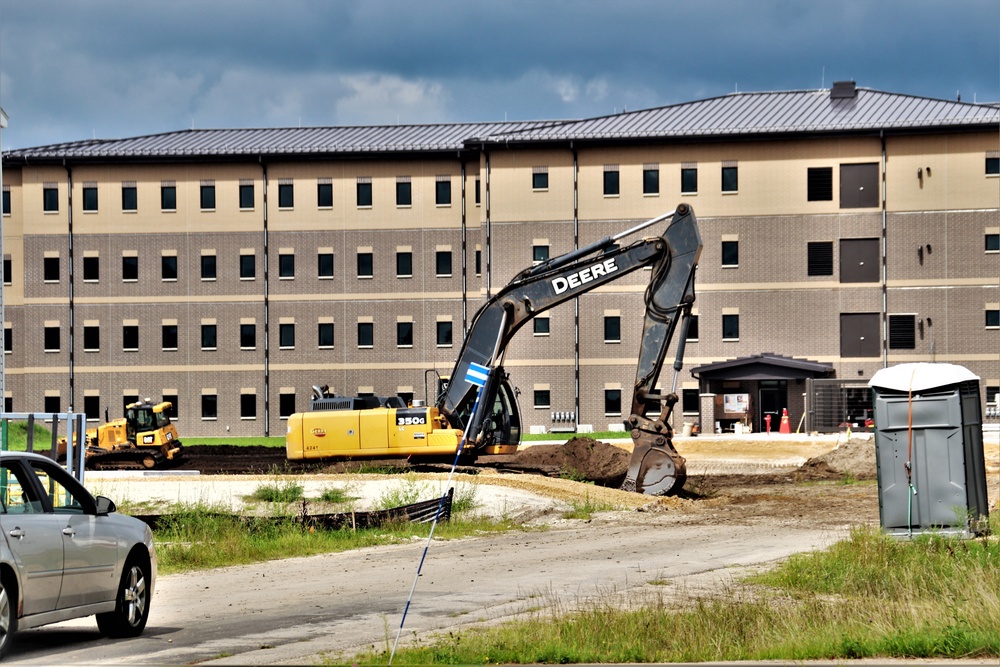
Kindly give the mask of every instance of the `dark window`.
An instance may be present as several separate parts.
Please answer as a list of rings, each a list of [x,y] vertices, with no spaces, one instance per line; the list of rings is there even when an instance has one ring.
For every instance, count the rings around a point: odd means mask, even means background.
[[[436,324],[436,346],[449,347],[453,345],[453,326],[451,321],[438,321]]]
[[[987,157],[985,163],[985,173],[988,175],[995,175],[1000,174],[1000,157]]]
[[[203,210],[214,210],[216,206],[215,185],[206,185],[202,184],[200,188],[200,208]]]
[[[660,189],[659,186],[659,168],[647,168],[643,170],[643,194],[658,194]]]
[[[136,186],[130,186],[122,185],[122,211],[137,211],[137,190]]]
[[[606,415],[617,415],[621,414],[621,389],[604,389],[604,410]]]
[[[532,173],[532,188],[535,190],[545,190],[549,188],[548,171],[542,171]]]
[[[279,183],[278,188],[278,204],[279,208],[293,208],[294,204],[294,187],[292,183]]]
[[[397,347],[413,347],[413,323],[411,322],[400,321],[396,323],[397,335]]]
[[[216,419],[218,414],[218,402],[217,395],[213,394],[203,394],[201,397],[201,413],[202,419]]]
[[[333,204],[333,190],[332,183],[317,183],[317,206],[320,208],[332,208]]]
[[[373,347],[373,323],[369,322],[359,322],[357,325],[357,329],[358,347]]]
[[[85,351],[100,351],[100,326],[84,326],[83,333],[83,343]]]
[[[698,175],[697,168],[681,168],[681,194],[693,194],[698,192]]]
[[[412,252],[408,251],[398,251],[396,254],[396,273],[397,277],[412,277]],[[359,257],[359,276],[362,275],[360,263],[360,254]]]
[[[13,327],[4,327],[3,332],[4,339],[3,348],[5,353],[13,353]]]
[[[840,244],[840,283],[875,282],[880,281],[880,241],[876,238],[871,239],[841,239]]]
[[[536,263],[541,263],[547,261],[549,258],[550,252],[550,247],[547,245],[534,245],[532,248],[532,261]]]
[[[3,215],[11,215],[11,199],[10,192],[7,188],[2,191],[2,211]]]
[[[97,187],[86,186],[82,188],[82,194],[83,204],[82,202],[83,211],[88,212],[94,212],[98,211],[98,191]]]
[[[997,233],[985,234],[985,250],[988,252],[1000,251],[1000,234]]]
[[[915,349],[915,315],[888,315],[889,342],[889,349]]]
[[[166,409],[167,416],[173,421],[177,420],[179,416],[179,397],[175,394],[164,394],[162,397],[163,402],[171,403],[170,407]]]
[[[621,338],[620,325],[620,316],[604,316],[604,342],[609,343],[615,343],[620,342]]]
[[[281,393],[279,396],[279,418],[287,418],[296,412],[296,398],[294,393]]]
[[[833,276],[833,243],[830,241],[822,242],[807,242],[807,275],[812,276]]]
[[[866,163],[864,164],[844,164],[840,166],[840,208],[868,208],[877,207],[879,191],[878,182],[878,163]]]
[[[240,279],[254,279],[256,270],[255,265],[255,255],[249,254],[240,256]]]
[[[138,281],[138,257],[134,255],[122,257],[122,281]]]
[[[691,315],[686,341],[697,341],[699,338],[699,315]]]
[[[61,339],[59,327],[45,327],[43,337],[44,350],[48,352],[56,351],[57,353],[60,349]]]
[[[986,403],[999,407],[998,401],[1000,401],[1000,386],[992,386],[988,385],[985,389],[986,395]]]
[[[879,337],[880,317],[879,313],[850,313],[840,315],[841,336],[840,347],[841,357],[880,357],[880,341]]]
[[[819,167],[807,169],[807,201],[832,201],[832,167]]]
[[[476,275],[481,275],[482,271],[482,254],[481,250],[477,249],[474,255],[474,262],[475,266],[474,270]]]
[[[356,191],[357,207],[372,207],[372,183],[369,181],[359,181],[356,186]]]
[[[4,258],[2,266],[3,280],[4,284],[12,284],[12,260],[9,258]]]
[[[45,257],[43,260],[43,278],[45,282],[58,282],[60,279],[60,257]]]
[[[129,405],[139,402],[139,398],[138,395],[123,395],[122,400],[123,416]]]
[[[550,335],[550,317],[536,317],[533,321],[533,335]]]
[[[43,212],[57,212],[59,209],[59,203],[58,188],[52,187],[45,187],[43,190]]]
[[[739,339],[740,334],[739,329],[739,314],[722,314],[722,340],[734,340]]]
[[[334,347],[334,323],[321,323],[318,324],[318,346],[321,348],[330,348]]]
[[[994,328],[1000,327],[1000,309],[985,310],[985,327]]]
[[[535,389],[533,393],[533,408],[550,408],[550,390]]]
[[[722,241],[722,266],[738,266],[739,262],[739,245],[738,241]]]
[[[722,192],[734,192],[738,191],[738,168],[734,166],[722,167]]]
[[[86,420],[100,420],[100,396],[86,395],[84,398],[84,412]]]
[[[333,278],[334,274],[334,257],[333,253],[318,253],[317,258],[317,263],[318,277],[323,278]]]
[[[282,348],[294,348],[295,344],[295,327],[294,323],[279,323],[279,346]]]
[[[163,324],[161,330],[161,346],[163,350],[176,350],[178,346],[178,329],[177,325],[169,324]]]
[[[452,273],[452,255],[451,251],[440,251],[436,251],[436,276],[450,276]]]
[[[201,280],[215,280],[217,276],[217,260],[215,255],[201,255]]]
[[[176,210],[176,186],[168,185],[161,185],[161,210]]]
[[[201,327],[201,349],[217,349],[217,325],[213,324],[203,324]]]
[[[396,206],[408,206],[412,205],[412,196],[411,183],[408,181],[403,182],[397,181],[396,186]]]
[[[357,255],[357,274],[359,278],[369,278],[373,277],[373,256],[371,252],[359,252]]]
[[[682,413],[695,413],[700,412],[700,406],[699,389],[682,389]]]
[[[295,256],[292,254],[280,254],[278,260],[279,278],[294,278],[295,274]]]
[[[122,330],[122,347],[124,351],[137,351],[139,348],[139,327],[136,325],[123,325]]]
[[[14,412],[13,397],[7,395],[4,399],[4,411],[8,413]]]
[[[475,181],[475,204],[481,204],[480,195],[480,180],[478,177]]]
[[[616,196],[620,194],[620,174],[618,170],[606,170],[603,173],[603,194],[606,196]]]
[[[437,180],[435,184],[435,204],[441,206],[451,204],[451,184],[450,180]]]
[[[243,349],[256,349],[256,325],[252,323],[240,324],[240,347]]]
[[[253,209],[255,205],[255,197],[254,184],[241,184],[239,187],[239,207],[242,209]]]
[[[178,265],[176,256],[161,256],[161,274],[162,280],[177,280],[178,274]]]
[[[61,398],[58,396],[44,396],[43,406],[44,412],[54,414],[61,412]]]
[[[241,419],[255,419],[257,412],[257,399],[256,394],[244,393],[240,397],[240,413]]]

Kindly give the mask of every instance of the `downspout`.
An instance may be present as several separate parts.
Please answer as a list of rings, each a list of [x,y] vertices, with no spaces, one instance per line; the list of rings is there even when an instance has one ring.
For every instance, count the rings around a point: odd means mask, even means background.
[[[262,170],[263,192],[263,261],[264,283],[264,385],[264,437],[270,437],[270,413],[269,390],[270,386],[269,365],[270,342],[269,329],[269,264],[268,227],[268,188],[267,169],[261,155],[259,161]]]
[[[490,195],[490,154],[486,152],[484,146],[485,158],[485,178],[484,180],[483,195],[485,210],[485,242],[486,266],[485,270],[486,278],[486,299],[488,300],[492,297],[491,290],[491,218]]]
[[[64,160],[63,165],[67,173],[68,191],[68,259],[69,269],[68,274],[69,338],[69,400],[67,412],[73,412],[75,401],[75,347],[74,343],[75,315],[74,268],[73,199],[73,179],[71,166]]]
[[[467,320],[468,297],[467,288],[468,281],[467,276],[467,211],[466,162],[459,153],[460,164],[461,184],[460,196],[461,200],[461,281],[462,307],[462,329],[464,333]]]
[[[580,296],[574,298],[574,431],[578,430],[580,419],[580,395],[581,389],[580,366]],[[574,250],[579,249],[579,214],[578,205],[579,199],[578,182],[579,172],[578,153],[574,144],[570,141],[570,146],[573,162],[573,206]]]
[[[888,363],[887,356],[888,345],[887,300],[887,184],[886,179],[887,159],[886,141],[883,128],[880,132],[881,154],[881,185],[882,189],[881,206],[881,248],[882,252],[881,261],[882,323],[882,354],[883,368],[887,367]]]

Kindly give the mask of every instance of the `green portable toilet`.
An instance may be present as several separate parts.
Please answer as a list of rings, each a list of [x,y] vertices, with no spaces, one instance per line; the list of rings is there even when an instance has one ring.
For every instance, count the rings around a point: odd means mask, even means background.
[[[875,439],[880,517],[882,529],[890,534],[903,537],[926,532],[974,535],[988,531],[988,499],[986,485],[979,378],[963,366],[941,363],[909,363],[879,370],[868,383],[873,390]]]

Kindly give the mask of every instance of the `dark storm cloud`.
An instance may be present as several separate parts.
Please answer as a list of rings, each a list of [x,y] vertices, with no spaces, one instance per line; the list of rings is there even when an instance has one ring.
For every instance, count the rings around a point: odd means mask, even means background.
[[[0,102],[12,119],[3,144],[25,146],[98,137],[118,137],[196,127],[227,127],[405,123],[586,117],[743,91],[826,88],[835,80],[853,78],[862,86],[931,97],[1000,101],[1000,2],[989,0],[939,2],[928,0],[846,0],[828,3],[803,0],[602,1],[566,0],[501,2],[369,0],[355,2],[235,0],[176,0],[158,3],[123,0],[35,0],[28,2],[0,0]]]

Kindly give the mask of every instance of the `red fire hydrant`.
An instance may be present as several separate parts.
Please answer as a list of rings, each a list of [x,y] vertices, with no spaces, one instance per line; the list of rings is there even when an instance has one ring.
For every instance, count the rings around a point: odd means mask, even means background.
[[[771,422],[772,418],[770,414],[766,414],[764,418],[766,427],[766,431],[769,435],[771,431]]]

